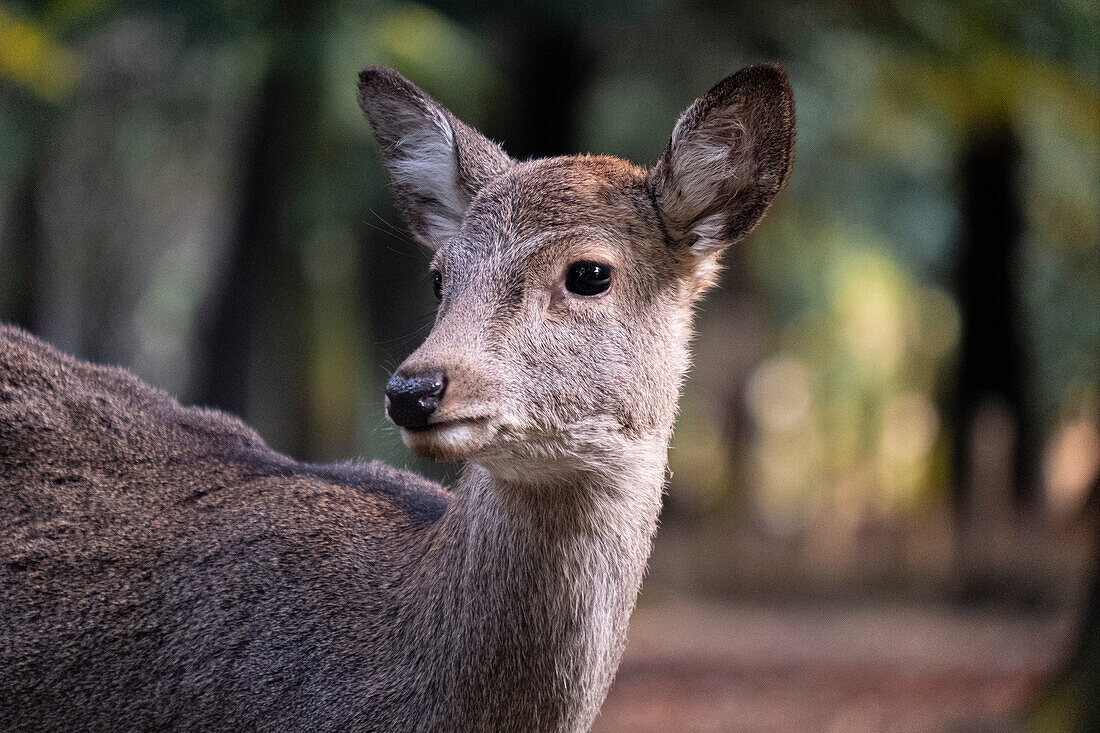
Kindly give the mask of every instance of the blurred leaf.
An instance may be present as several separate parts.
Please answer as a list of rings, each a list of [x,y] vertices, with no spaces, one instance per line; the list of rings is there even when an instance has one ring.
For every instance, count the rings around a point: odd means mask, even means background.
[[[0,6],[0,77],[22,85],[49,102],[60,103],[66,99],[80,78],[81,64],[78,56],[66,48],[40,27],[28,19],[17,17],[3,6]]]

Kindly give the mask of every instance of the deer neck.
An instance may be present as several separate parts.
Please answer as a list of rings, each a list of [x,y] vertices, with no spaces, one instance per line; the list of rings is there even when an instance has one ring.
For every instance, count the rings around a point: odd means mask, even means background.
[[[587,730],[609,688],[623,649],[629,616],[634,606],[655,532],[665,474],[667,442],[657,441],[638,445],[604,467],[577,472],[570,480],[514,481],[476,465],[469,466],[453,489],[453,501],[441,521],[427,558],[425,610],[448,641],[436,647],[441,657],[433,662],[445,676],[440,681],[448,692],[447,718],[464,729],[528,729]]]

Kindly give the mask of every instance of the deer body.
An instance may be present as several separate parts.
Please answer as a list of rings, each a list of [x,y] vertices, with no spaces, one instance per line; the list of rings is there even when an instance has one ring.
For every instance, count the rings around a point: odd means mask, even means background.
[[[787,177],[794,129],[789,87],[777,67],[754,67],[726,80],[684,113],[663,160],[651,171],[601,156],[515,162],[394,72],[372,68],[361,75],[360,98],[414,235],[433,248],[442,303],[432,335],[397,371],[387,391],[389,411],[410,448],[428,458],[469,461],[450,490],[381,464],[306,465],[277,453],[238,420],[218,412],[186,407],[123,371],[73,360],[16,328],[0,327],[0,730],[173,730],[580,731],[590,726],[614,676],[656,525],[679,386],[687,367],[692,304],[713,279],[718,251],[749,232]]]
[[[662,476],[653,477],[648,507],[620,507],[613,501],[574,518],[548,521],[538,505],[507,506],[485,471],[471,466],[449,494],[421,478],[379,464],[322,466],[302,465],[272,451],[242,423],[220,413],[185,407],[120,370],[79,363],[15,329],[0,328],[0,414],[3,418],[3,572],[0,729],[188,729],[397,730],[474,728],[523,730],[535,719],[546,729],[576,729],[588,723],[600,701],[592,691],[580,707],[562,705],[580,691],[562,688],[567,679],[594,691],[609,685],[655,521]],[[607,536],[629,523],[637,524],[632,536]],[[616,515],[642,508],[641,520]]]

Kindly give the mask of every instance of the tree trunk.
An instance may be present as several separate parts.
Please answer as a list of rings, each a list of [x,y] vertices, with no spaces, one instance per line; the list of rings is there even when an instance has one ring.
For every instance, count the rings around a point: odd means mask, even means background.
[[[4,272],[0,279],[0,307],[1,319],[34,331],[38,328],[38,312],[35,303],[40,275],[41,253],[41,239],[38,223],[37,193],[40,168],[36,165],[30,165],[27,170],[17,192],[12,198],[12,208],[4,236],[10,256],[4,264]]]
[[[209,329],[204,333],[197,401],[244,417],[277,449],[308,458],[310,435],[307,380],[309,335],[308,290],[302,271],[301,257],[304,235],[301,206],[294,206],[303,185],[319,103],[321,66],[319,32],[311,3],[288,3],[277,5],[272,56],[261,90],[245,155],[239,216],[234,239],[212,307]]]
[[[961,599],[968,602],[1003,600],[1019,591],[1007,576],[1012,558],[1000,556],[1016,545],[1010,536],[1019,529],[1018,518],[1035,507],[1037,479],[1035,468],[1034,423],[1026,382],[1028,367],[1014,270],[1023,232],[1023,216],[1017,182],[1020,154],[1017,138],[1005,122],[977,129],[964,146],[960,169],[962,228],[955,286],[963,326],[955,385],[952,501],[957,519],[957,562]]]

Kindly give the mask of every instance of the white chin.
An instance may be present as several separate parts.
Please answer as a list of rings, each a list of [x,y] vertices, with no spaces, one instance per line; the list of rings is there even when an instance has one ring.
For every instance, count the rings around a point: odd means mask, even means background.
[[[401,429],[402,440],[408,448],[421,457],[436,461],[447,462],[460,460],[482,447],[486,441],[486,426],[477,423],[459,422],[451,424],[445,424],[425,430],[415,430]]]

